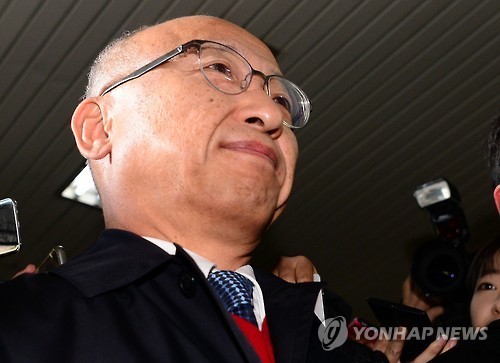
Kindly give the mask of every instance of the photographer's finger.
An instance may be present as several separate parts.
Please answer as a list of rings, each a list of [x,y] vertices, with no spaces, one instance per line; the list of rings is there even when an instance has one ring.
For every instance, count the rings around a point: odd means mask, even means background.
[[[428,316],[431,321],[433,321],[440,315],[444,313],[444,307],[442,306],[435,306],[426,310]]]
[[[389,343],[389,341],[385,336],[381,334],[378,338],[373,348],[373,350],[377,350],[383,352],[386,350]]]
[[[396,363],[400,361],[400,359],[404,345],[406,333],[406,329],[403,327],[399,327],[397,330],[396,339],[390,340],[383,330],[380,331],[379,338],[373,350],[378,350],[384,353],[386,357],[390,363]]]
[[[449,339],[445,346],[442,350],[441,353],[443,353],[451,349],[457,345],[458,341],[458,339],[452,337],[452,338]]]
[[[297,283],[296,276],[296,263],[293,258],[287,257],[281,257],[278,263],[274,269],[272,273],[277,276],[286,281],[292,283]]]
[[[412,295],[412,288],[411,277],[409,276],[407,276],[402,286],[402,304],[407,305],[411,304],[410,303],[410,298]]]
[[[396,362],[399,362],[401,356],[405,341],[403,340],[391,340],[387,346],[385,352],[385,354],[390,363]]]
[[[296,268],[295,273],[297,282],[312,282],[314,279],[314,273],[317,273],[315,267],[312,263],[307,257],[303,256],[296,256]]]
[[[27,273],[35,273],[36,271],[36,266],[32,264],[28,264],[24,269],[16,273],[12,278],[14,278],[22,274]]]
[[[431,343],[413,362],[414,363],[424,363],[429,361],[434,358],[444,350],[445,345],[447,345],[448,341],[448,337],[445,335],[441,335],[438,339]]]

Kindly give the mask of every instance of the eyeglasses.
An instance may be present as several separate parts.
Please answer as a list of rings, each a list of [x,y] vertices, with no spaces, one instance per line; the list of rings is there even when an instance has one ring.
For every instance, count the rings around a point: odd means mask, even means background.
[[[263,89],[275,102],[283,108],[285,115],[283,123],[290,128],[302,128],[307,122],[313,107],[303,91],[295,84],[279,75],[266,75],[259,71],[254,69],[244,57],[230,47],[213,41],[193,40],[182,45],[133,72],[106,88],[100,95],[103,96],[122,84],[139,77],[162,64],[181,54],[186,54],[193,49],[197,51],[199,68],[206,81],[214,88],[226,94],[235,95],[242,93],[248,88],[254,75],[260,76],[264,81]]]

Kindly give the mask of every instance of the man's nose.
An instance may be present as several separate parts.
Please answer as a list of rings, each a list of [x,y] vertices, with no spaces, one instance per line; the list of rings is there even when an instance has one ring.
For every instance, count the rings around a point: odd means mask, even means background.
[[[285,126],[283,124],[284,114],[280,106],[269,97],[264,89],[261,78],[255,77],[246,91],[239,95],[241,98],[240,108],[241,116],[247,124],[251,125],[271,135],[275,138],[280,136]]]

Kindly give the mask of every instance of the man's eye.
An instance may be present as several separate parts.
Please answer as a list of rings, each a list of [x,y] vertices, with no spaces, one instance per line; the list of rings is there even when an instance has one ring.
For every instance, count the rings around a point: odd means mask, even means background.
[[[484,282],[480,284],[479,284],[477,288],[477,290],[494,290],[497,288],[494,285],[488,282]]]
[[[287,112],[291,113],[292,109],[291,103],[286,97],[282,96],[275,96],[277,97],[273,97],[274,102],[284,107],[287,111]]]
[[[222,63],[215,63],[205,67],[211,70],[222,74],[228,79],[232,79],[233,76],[232,73],[231,69],[229,67]]]

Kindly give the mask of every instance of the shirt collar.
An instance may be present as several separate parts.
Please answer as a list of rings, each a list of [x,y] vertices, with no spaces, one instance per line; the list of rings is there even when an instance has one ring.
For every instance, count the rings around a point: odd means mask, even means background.
[[[263,321],[265,317],[265,309],[263,295],[260,285],[256,280],[253,268],[249,265],[243,265],[235,271],[246,277],[254,284],[253,295],[254,312],[259,329],[261,329]],[[216,264],[209,260],[185,248],[183,249],[193,260],[206,278],[214,270],[216,270]],[[149,241],[171,255],[175,255],[176,251],[176,246],[171,242],[151,237],[143,236],[143,238]]]
[[[212,270],[216,265],[211,261],[185,248],[183,249],[193,260],[206,278],[208,276]],[[176,246],[171,242],[151,237],[143,236],[143,238],[149,241],[157,246],[166,252],[170,255],[176,255]]]

